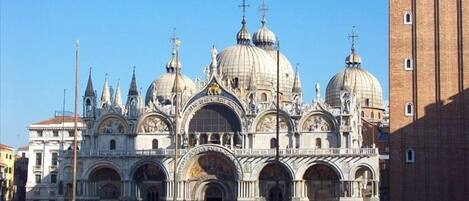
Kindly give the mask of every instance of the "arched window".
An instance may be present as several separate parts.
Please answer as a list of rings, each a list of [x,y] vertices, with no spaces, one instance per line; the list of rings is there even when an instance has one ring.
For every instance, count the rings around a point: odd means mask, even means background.
[[[271,138],[270,143],[270,148],[272,149],[276,148],[277,140],[275,138]]]
[[[415,154],[413,150],[414,149],[409,148],[407,149],[406,150],[406,154],[405,152],[406,163],[414,163],[415,161]]]
[[[361,111],[361,117],[364,118],[365,116],[365,112],[363,111]]]
[[[365,105],[368,106],[370,105],[370,99],[366,98],[368,99],[365,99]]]
[[[403,69],[408,70],[412,70],[413,68],[413,63],[411,58],[406,58],[404,61],[404,66],[405,68]]]
[[[266,93],[262,93],[261,96],[261,100],[262,102],[266,102],[267,100],[267,94]]]
[[[371,112],[371,117],[373,120],[374,116],[374,112]]]
[[[405,115],[408,116],[413,116],[414,112],[414,108],[412,103],[408,102],[407,104],[406,102],[405,109]]]
[[[317,149],[321,149],[322,147],[322,143],[320,138],[316,138],[315,142],[315,146]]]
[[[381,113],[378,112],[378,119],[381,119]]]
[[[239,86],[239,78],[235,77],[232,81],[232,87],[234,88],[238,88]]]
[[[404,24],[410,25],[411,23],[412,25],[412,15],[410,11],[406,11],[404,14]]]
[[[110,143],[110,150],[115,150],[116,148],[116,144],[115,140],[111,140]]]
[[[153,139],[152,142],[152,149],[158,149],[158,140],[157,139]]]

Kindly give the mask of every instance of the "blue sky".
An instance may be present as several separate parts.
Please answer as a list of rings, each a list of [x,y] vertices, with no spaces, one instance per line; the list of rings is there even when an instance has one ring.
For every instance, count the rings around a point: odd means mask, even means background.
[[[235,43],[235,34],[239,30],[242,13],[238,6],[241,1],[235,0],[182,0],[160,1],[89,0],[75,1],[16,1],[0,1],[0,125],[1,143],[16,147],[26,144],[28,139],[27,126],[31,123],[52,117],[55,110],[62,109],[63,89],[67,89],[66,102],[66,110],[73,110],[74,48],[75,40],[79,38],[81,45],[81,65],[80,98],[84,91],[89,68],[93,67],[93,79],[95,88],[100,95],[105,73],[109,74],[110,84],[115,85],[120,78],[123,94],[127,92],[132,70],[132,66],[136,66],[138,86],[146,91],[152,80],[164,72],[164,66],[170,56],[170,45],[169,40],[173,28],[177,28],[177,34],[182,41],[180,56],[183,66],[183,72],[193,78],[197,75],[202,76],[204,66],[210,63],[210,47],[215,44],[219,51]],[[266,0],[270,9],[268,13],[268,26],[281,40],[281,49],[293,65],[299,62],[305,101],[310,102],[314,95],[314,83],[320,83],[323,93],[330,78],[344,67],[344,60],[350,49],[350,41],[347,36],[355,25],[359,36],[356,50],[363,58],[363,66],[381,81],[386,101],[388,96],[388,2],[383,0],[329,0],[325,1],[299,0]],[[260,26],[260,14],[258,9],[262,0],[248,0],[249,7],[247,9],[248,30],[253,34]]]

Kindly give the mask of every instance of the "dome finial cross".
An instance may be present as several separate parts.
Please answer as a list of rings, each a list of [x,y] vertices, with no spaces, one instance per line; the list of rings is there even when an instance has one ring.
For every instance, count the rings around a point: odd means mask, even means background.
[[[266,3],[265,4],[265,0],[263,0],[261,6],[259,8],[260,13],[261,11],[262,17],[262,21],[261,21],[263,25],[266,23],[266,17],[267,13],[269,10],[269,9]]]
[[[249,4],[246,4],[246,0],[243,0],[241,5],[237,6],[240,7],[242,7],[243,11],[243,20],[245,18],[246,8],[247,7],[249,7]]]
[[[352,29],[351,35],[350,33],[348,37],[351,39],[352,43],[352,48],[351,48],[353,52],[355,49],[355,45],[357,37],[358,39],[358,35],[357,35],[355,30],[355,26],[353,26]]]

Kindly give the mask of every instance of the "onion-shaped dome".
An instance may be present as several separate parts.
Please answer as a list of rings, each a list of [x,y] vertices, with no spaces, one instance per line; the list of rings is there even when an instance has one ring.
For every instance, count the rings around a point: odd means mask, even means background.
[[[272,48],[276,41],[276,37],[274,33],[269,29],[267,27],[265,17],[262,21],[262,26],[258,31],[254,33],[253,38],[253,42],[256,46],[261,47],[268,48]]]
[[[362,59],[361,61],[361,57],[357,54],[356,54],[354,49],[352,49],[352,52],[346,57],[345,62],[346,64],[350,66],[350,65],[353,66],[357,66],[361,65]]]
[[[237,38],[237,43],[240,44],[249,44],[251,39],[251,36],[249,32],[246,27],[246,20],[244,16],[242,22],[242,27],[239,32],[238,32],[236,36]]]
[[[380,83],[377,78],[370,73],[364,69],[360,67],[361,63],[361,59],[357,53],[352,49],[352,53],[347,57],[346,61],[347,67],[343,70],[332,77],[327,86],[326,91],[326,102],[332,106],[338,107],[341,105],[340,92],[343,90],[347,90],[357,95],[362,107],[368,107],[373,108],[384,109],[383,103],[383,99],[382,88]]]
[[[155,79],[147,90],[145,103],[148,104],[150,101],[157,100],[161,103],[167,104],[172,102],[172,98],[176,92],[175,85],[176,69],[179,69],[178,85],[179,90],[178,91],[182,92],[182,101],[186,100],[196,91],[196,87],[193,81],[188,77],[180,72],[182,65],[177,56],[176,57],[176,52],[173,52],[171,59],[166,65],[167,72],[156,79]]]

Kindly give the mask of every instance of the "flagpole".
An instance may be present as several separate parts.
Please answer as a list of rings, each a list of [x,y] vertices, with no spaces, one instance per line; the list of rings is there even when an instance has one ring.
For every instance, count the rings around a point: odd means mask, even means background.
[[[175,115],[174,140],[175,144],[174,145],[174,152],[173,171],[173,201],[177,201],[177,193],[178,189],[177,180],[177,172],[178,150],[179,141],[178,136],[178,128],[179,106],[179,62],[178,53],[179,55],[178,48],[179,42],[178,42],[174,32],[173,37],[173,43],[176,53],[175,57],[176,55],[175,74],[176,72],[175,79],[175,93],[176,91],[175,98]]]
[[[279,91],[280,87],[279,88],[280,83],[279,72],[279,61],[280,53],[279,51],[280,47],[278,39],[277,42],[277,68],[276,77],[277,81],[276,92],[276,131],[276,158],[275,158],[278,163],[279,159],[279,116],[280,108],[279,110],[280,98],[279,94],[280,95]]]
[[[76,179],[77,173],[77,147],[78,149],[77,140],[78,128],[77,123],[78,119],[77,110],[78,106],[77,102],[78,96],[78,89],[79,69],[79,40],[77,40],[76,43],[76,53],[75,80],[75,87],[74,108],[74,128],[73,149],[73,162],[72,191],[72,199],[70,200],[75,201],[76,199],[76,191],[77,183]]]

